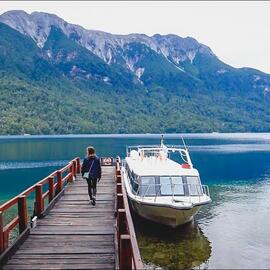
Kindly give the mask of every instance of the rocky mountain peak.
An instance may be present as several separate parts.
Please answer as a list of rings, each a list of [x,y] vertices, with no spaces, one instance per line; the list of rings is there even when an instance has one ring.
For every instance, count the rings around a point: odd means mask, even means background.
[[[92,52],[109,64],[115,63],[116,59],[119,59],[119,54],[123,52],[125,45],[132,43],[140,43],[145,45],[156,52],[163,55],[166,58],[177,65],[181,65],[181,62],[188,60],[192,63],[198,52],[214,56],[210,48],[200,43],[192,37],[183,38],[173,34],[165,35],[161,35],[157,34],[151,37],[144,34],[114,35],[106,32],[89,30],[85,29],[81,26],[67,23],[67,22],[55,15],[42,12],[34,12],[30,14],[20,10],[15,10],[13,11],[8,11],[0,16],[0,21],[8,25],[18,31],[32,38],[41,49],[43,47],[50,33],[51,27],[54,26],[60,29],[65,35],[74,40],[79,44]]]
[[[8,25],[23,34],[27,35],[33,39],[40,48],[42,48],[47,39],[51,29],[51,26],[55,26],[63,30],[68,24],[62,19],[54,14],[50,14],[42,12],[34,12],[30,14],[20,10],[16,11],[9,11],[5,13],[0,16],[0,21]]]

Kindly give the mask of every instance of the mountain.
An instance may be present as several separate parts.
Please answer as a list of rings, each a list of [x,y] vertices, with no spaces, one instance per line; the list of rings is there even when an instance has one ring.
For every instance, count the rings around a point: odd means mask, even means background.
[[[55,15],[39,12],[27,13],[23,11],[10,11],[0,15],[0,94],[4,98],[0,103],[3,114],[0,120],[1,134],[19,134],[23,133],[52,134],[58,133],[165,132],[257,131],[270,131],[269,108],[270,75],[251,68],[234,68],[220,61],[210,48],[190,37],[184,38],[174,35],[155,35],[150,37],[142,34],[116,35],[99,31],[87,30],[80,26],[67,23]]]

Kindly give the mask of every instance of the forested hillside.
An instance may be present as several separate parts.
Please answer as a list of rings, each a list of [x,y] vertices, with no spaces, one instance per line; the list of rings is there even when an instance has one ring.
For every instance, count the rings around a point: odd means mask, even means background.
[[[79,26],[70,25],[54,15],[44,15],[44,13],[29,14],[17,11],[0,15],[0,65],[0,108],[1,112],[0,123],[0,134],[25,134],[118,133],[146,133],[199,132],[270,131],[270,75],[248,68],[236,69],[220,61],[208,47],[191,38],[184,39],[174,35],[149,37],[137,34],[122,36],[84,29]]]

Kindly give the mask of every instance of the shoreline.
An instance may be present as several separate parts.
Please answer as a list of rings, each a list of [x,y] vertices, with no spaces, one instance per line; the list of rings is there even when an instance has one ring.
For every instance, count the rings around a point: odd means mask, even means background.
[[[180,137],[187,138],[228,138],[238,139],[236,138],[243,139],[262,139],[266,137],[265,139],[270,139],[270,132],[249,132],[243,133],[245,132],[237,133],[239,132],[231,133],[222,133],[214,132],[212,133],[155,133],[147,133],[143,134],[141,133],[119,134],[115,133],[109,134],[68,134],[46,135],[0,135],[0,140],[3,139],[41,139],[74,138],[160,138],[163,134],[165,139],[182,138]]]

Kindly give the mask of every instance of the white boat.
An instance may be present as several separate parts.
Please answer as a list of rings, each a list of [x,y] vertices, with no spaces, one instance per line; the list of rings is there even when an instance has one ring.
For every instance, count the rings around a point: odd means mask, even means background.
[[[190,222],[202,206],[211,202],[208,186],[201,184],[199,173],[193,166],[187,147],[183,141],[184,146],[169,146],[163,145],[163,138],[160,145],[155,146],[133,146],[127,147],[127,155],[124,162],[124,166],[122,166],[122,173],[126,190],[132,206],[133,210],[143,217],[152,221],[164,224],[173,227]],[[172,155],[179,153],[181,158],[181,164],[171,159]]]

